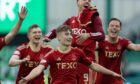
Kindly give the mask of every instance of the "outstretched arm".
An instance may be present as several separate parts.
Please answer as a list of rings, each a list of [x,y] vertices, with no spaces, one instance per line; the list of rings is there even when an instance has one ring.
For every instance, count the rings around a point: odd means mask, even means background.
[[[45,35],[44,40],[46,42],[48,42],[55,38],[56,38],[56,29],[53,29],[52,31]]]
[[[19,84],[25,84],[29,81],[33,79],[39,75],[41,74],[41,73],[45,68],[45,66],[44,65],[40,65],[38,66],[31,71],[26,77],[22,78],[19,82]]]
[[[96,63],[92,63],[90,66],[91,69],[98,72],[108,75],[110,75],[117,78],[124,79],[121,75],[114,72],[108,69],[107,69],[100,65]]]
[[[15,36],[19,30],[22,23],[27,13],[27,9],[24,7],[22,7],[20,12],[18,13],[19,19],[17,23],[16,24],[12,29],[5,37],[5,43],[8,44],[11,42],[11,41]]]
[[[130,43],[127,47],[128,49],[136,51],[140,51],[140,44],[138,44]]]

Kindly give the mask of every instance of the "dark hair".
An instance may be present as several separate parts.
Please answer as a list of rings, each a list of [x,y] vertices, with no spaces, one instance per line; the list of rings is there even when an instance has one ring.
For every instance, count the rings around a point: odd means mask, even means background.
[[[57,34],[63,31],[70,31],[72,34],[72,30],[70,26],[66,25],[60,25],[56,30],[56,34]]]
[[[30,33],[30,31],[34,28],[39,28],[40,26],[36,24],[34,24],[30,26],[28,30],[28,33]]]
[[[114,20],[119,22],[120,24],[120,28],[122,26],[122,22],[117,18],[111,18],[108,23],[109,26],[110,22]]]

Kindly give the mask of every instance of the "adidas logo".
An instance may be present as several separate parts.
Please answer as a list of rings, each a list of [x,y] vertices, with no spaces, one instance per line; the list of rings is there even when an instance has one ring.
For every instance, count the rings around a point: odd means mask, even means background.
[[[61,61],[61,58],[59,57],[58,56],[57,61]]]

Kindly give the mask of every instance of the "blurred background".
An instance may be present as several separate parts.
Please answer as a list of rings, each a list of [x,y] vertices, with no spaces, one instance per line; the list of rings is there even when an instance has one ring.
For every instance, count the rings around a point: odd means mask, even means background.
[[[16,22],[18,18],[18,17],[17,13],[22,5],[26,6],[28,9],[28,13],[26,18],[20,30],[20,31],[14,40],[0,51],[0,80],[2,84],[14,84],[14,83],[18,69],[18,67],[16,67],[12,68],[8,67],[8,62],[13,52],[17,46],[24,42],[27,42],[28,40],[26,36],[26,31],[27,33],[28,27],[32,24],[39,24],[41,27],[44,35],[51,30],[62,24],[65,20],[72,16],[78,15],[76,0],[0,0],[0,37],[5,35],[9,32]],[[123,23],[122,27],[122,31],[120,35],[128,38],[133,41],[132,42],[136,43],[140,43],[140,4],[140,0],[92,0],[92,4],[96,6],[97,6],[104,27],[104,31],[106,32],[108,20],[112,17],[114,17],[119,18],[122,22]],[[123,74],[127,81],[125,84],[140,84],[140,52],[129,51],[125,51],[123,58],[122,67]],[[57,43],[58,42],[54,40],[49,44],[55,47]]]

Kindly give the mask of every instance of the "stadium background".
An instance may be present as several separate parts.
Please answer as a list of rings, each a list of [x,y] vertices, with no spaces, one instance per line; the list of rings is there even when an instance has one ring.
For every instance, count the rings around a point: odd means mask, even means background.
[[[7,34],[16,22],[18,18],[17,13],[18,10],[20,9],[21,5],[25,5],[28,9],[28,14],[24,22],[20,31],[16,37],[12,42],[12,43],[4,48],[0,51],[0,81],[4,84],[14,84],[14,83],[18,69],[18,67],[11,67],[13,68],[8,67],[8,63],[9,59],[16,47],[17,46],[21,44],[23,42],[27,42],[26,34],[27,30],[30,25],[35,23],[40,25],[42,29],[44,34],[50,31],[51,29],[56,27],[63,23],[66,19],[72,16],[77,15],[78,11],[77,12],[76,0],[0,0],[0,36],[3,36]],[[104,29],[106,32],[107,24],[108,20],[112,17],[116,17],[120,19],[122,21],[123,25],[121,35],[126,37],[133,41],[135,43],[140,43],[140,15],[140,0],[92,0],[92,4],[96,5],[100,14],[103,23]],[[140,52],[128,51],[126,51],[124,55],[123,64],[123,69],[124,75],[127,80],[128,81],[124,84],[140,84]],[[54,40],[49,44],[55,47],[57,44],[57,42],[58,41]]]

